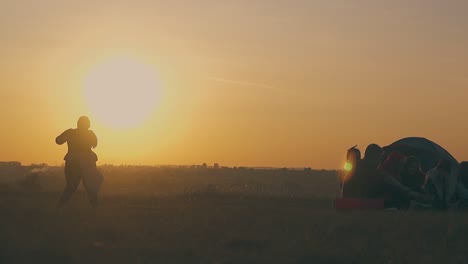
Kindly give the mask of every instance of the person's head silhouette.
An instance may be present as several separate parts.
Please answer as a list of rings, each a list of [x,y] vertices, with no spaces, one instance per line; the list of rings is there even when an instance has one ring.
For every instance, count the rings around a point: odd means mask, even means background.
[[[376,166],[376,167],[382,162],[383,158],[384,151],[383,150],[379,145],[375,144],[371,144],[366,148],[365,153],[365,155],[364,159],[371,164]]]
[[[89,130],[89,129],[91,125],[90,126],[90,121],[88,117],[84,116],[80,117],[77,123],[77,128],[80,130]]]

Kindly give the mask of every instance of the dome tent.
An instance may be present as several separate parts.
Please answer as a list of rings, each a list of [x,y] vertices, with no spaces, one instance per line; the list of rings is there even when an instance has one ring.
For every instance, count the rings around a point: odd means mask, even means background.
[[[384,148],[386,156],[393,151],[397,151],[407,156],[415,156],[420,161],[422,169],[427,172],[436,166],[441,159],[447,160],[452,166],[451,174],[446,191],[448,192],[447,201],[455,194],[457,187],[457,179],[458,161],[446,150],[437,144],[425,138],[415,137],[410,137],[401,139]]]
[[[424,171],[426,172],[436,166],[440,159],[444,159],[450,162],[452,166],[458,166],[457,160],[446,150],[437,144],[425,138],[413,137],[409,137],[397,141],[388,146],[384,147],[386,154],[390,153],[392,151],[397,151],[407,156],[414,156],[418,158]]]

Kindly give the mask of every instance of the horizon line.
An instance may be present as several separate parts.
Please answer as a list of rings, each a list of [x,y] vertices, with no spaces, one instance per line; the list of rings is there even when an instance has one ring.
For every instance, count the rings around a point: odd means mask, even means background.
[[[285,169],[302,170],[306,169],[317,170],[341,170],[336,168],[332,169],[319,168],[315,168],[308,166],[245,166],[241,165],[231,166],[223,165],[219,164],[219,168],[242,168],[265,169]],[[203,167],[203,163],[201,164],[141,164],[125,164],[123,163],[119,164],[107,163],[97,165],[98,167],[105,166],[121,166],[144,167],[199,167]],[[16,163],[23,167],[37,166],[58,167],[64,167],[64,162],[59,165],[52,165],[46,162],[40,163],[24,163],[24,164],[20,161],[0,161],[0,165],[5,164],[11,163],[12,164]],[[205,163],[207,168],[213,168],[216,163],[212,164]]]

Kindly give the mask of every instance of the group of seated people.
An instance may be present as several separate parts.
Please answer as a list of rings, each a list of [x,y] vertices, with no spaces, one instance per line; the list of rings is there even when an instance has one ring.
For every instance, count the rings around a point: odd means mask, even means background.
[[[375,144],[371,144],[366,149],[363,160],[361,154],[357,148],[351,148],[348,152],[348,161],[351,165],[350,169],[343,179],[343,184],[342,195],[345,197],[375,199],[385,199],[385,207],[389,207],[403,209],[408,208],[412,205],[417,204],[433,209],[445,209],[451,204],[456,202],[468,200],[468,162],[462,162],[458,168],[453,168],[450,162],[446,160],[440,160],[436,167],[425,173],[421,170],[420,162],[417,158],[412,156],[406,157],[402,154],[394,151],[386,155],[383,149],[379,146]],[[452,170],[458,170],[458,180],[454,197],[447,197],[447,184]]]

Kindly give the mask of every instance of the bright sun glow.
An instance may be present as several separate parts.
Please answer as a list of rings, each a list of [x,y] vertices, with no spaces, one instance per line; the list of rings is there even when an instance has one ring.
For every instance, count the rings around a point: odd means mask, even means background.
[[[345,163],[344,168],[346,171],[351,171],[353,167],[353,166],[350,162],[346,162],[348,163]]]
[[[155,110],[160,98],[160,84],[155,70],[149,65],[135,59],[127,58],[117,58],[105,62],[94,67],[88,74],[84,82],[84,96],[86,101],[93,116],[101,122],[115,128],[131,128],[140,125],[146,121]]]

